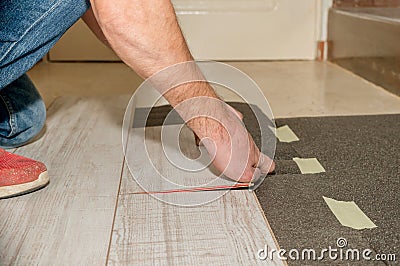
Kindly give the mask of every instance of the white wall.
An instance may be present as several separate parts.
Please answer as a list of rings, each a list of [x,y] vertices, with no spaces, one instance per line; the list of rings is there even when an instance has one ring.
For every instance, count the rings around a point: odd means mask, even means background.
[[[197,59],[234,60],[315,60],[317,37],[316,32],[319,28],[316,21],[319,0],[199,0],[173,0],[176,7],[180,23],[192,52]]]
[[[196,59],[227,60],[313,60],[316,56],[316,47],[317,41],[326,39],[326,19],[325,14],[331,0],[172,0],[176,7],[179,20],[190,47]],[[50,59],[64,61],[119,60],[116,56],[99,42],[95,38],[81,22],[71,28],[50,53]]]

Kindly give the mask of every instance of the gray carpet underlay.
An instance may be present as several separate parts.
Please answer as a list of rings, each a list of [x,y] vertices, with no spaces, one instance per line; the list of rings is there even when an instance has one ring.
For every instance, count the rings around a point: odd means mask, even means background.
[[[378,253],[394,253],[399,255],[400,217],[399,208],[400,148],[400,115],[378,115],[373,116],[325,117],[280,119],[276,120],[277,126],[288,125],[295,133],[301,141],[289,143],[293,153],[293,157],[298,156],[305,158],[316,157],[326,170],[326,173],[302,175],[294,172],[285,166],[286,160],[280,160],[280,146],[287,146],[288,143],[277,143],[276,164],[283,170],[277,170],[277,174],[270,177],[255,191],[280,246],[286,249],[310,247],[317,249],[335,245],[337,238],[342,237],[346,238],[350,248],[356,248],[360,249],[369,248]],[[373,229],[356,230],[342,226],[324,202],[322,196],[328,197],[343,201],[354,201],[361,209],[378,227]],[[292,265],[303,265],[297,261],[288,263]],[[360,265],[366,265],[367,261],[359,261]],[[331,261],[325,261],[326,265],[335,264]],[[394,261],[385,263],[395,265]],[[379,262],[368,262],[372,265]],[[315,264],[324,264],[320,262]]]
[[[275,121],[278,126],[289,125],[301,141],[289,143],[277,142],[275,151],[276,173],[268,177],[256,191],[257,196],[278,242],[281,248],[288,250],[295,248],[301,250],[305,248],[313,248],[318,251],[329,246],[335,248],[337,239],[343,236],[348,242],[347,248],[370,249],[377,253],[393,253],[399,256],[400,232],[399,194],[400,190],[400,154],[400,115],[378,115],[374,116],[319,117],[279,119]],[[373,229],[358,230],[342,226],[323,200],[323,196],[342,201],[354,201],[361,209],[378,227]],[[261,136],[257,120],[248,105],[239,103],[229,103],[244,114],[244,122],[259,147],[262,138],[265,144],[262,151],[272,157],[273,153],[267,146],[275,146],[271,139],[275,138],[270,131],[262,131],[268,133]],[[134,127],[162,125],[166,115],[172,108],[165,106],[153,108],[146,122],[141,117],[146,109],[136,109]],[[325,169],[326,173],[302,175],[292,157],[311,158],[316,157]],[[317,262],[307,261],[288,261],[289,265],[394,265],[396,262],[338,261],[326,260]],[[264,115],[260,123],[264,128],[273,123]],[[176,115],[168,124],[181,124],[182,120]],[[253,106],[254,112],[261,112],[258,108]]]

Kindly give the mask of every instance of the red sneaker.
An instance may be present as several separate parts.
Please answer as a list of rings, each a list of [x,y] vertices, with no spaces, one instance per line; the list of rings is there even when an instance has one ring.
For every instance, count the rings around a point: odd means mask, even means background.
[[[37,190],[44,187],[49,183],[49,179],[46,167],[43,163],[8,152],[0,148],[0,199],[7,198],[24,194]]]

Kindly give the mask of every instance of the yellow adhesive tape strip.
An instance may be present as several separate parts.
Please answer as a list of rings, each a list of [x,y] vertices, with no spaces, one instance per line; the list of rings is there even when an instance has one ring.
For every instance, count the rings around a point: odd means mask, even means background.
[[[316,158],[297,158],[297,157],[292,159],[295,161],[299,168],[302,174],[313,174],[325,172],[325,170],[323,167]]]
[[[288,125],[286,125],[276,129],[276,136],[279,140],[280,142],[284,142],[288,143],[296,141],[299,141],[299,139],[296,135],[291,129]]]
[[[364,213],[357,205],[354,201],[349,202],[339,201],[326,197],[322,197],[330,209],[336,217],[340,223],[344,226],[359,230],[369,228],[375,228],[377,227]]]

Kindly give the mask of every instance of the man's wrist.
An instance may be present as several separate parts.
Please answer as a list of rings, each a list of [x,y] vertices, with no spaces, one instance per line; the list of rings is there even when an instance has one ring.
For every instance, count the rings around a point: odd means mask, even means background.
[[[173,107],[174,107],[186,100],[193,99],[199,97],[206,97],[220,99],[212,87],[207,82],[199,81],[196,82],[192,82],[185,84],[183,84],[175,88],[170,89],[166,92],[163,95]]]
[[[223,100],[220,99],[211,85],[204,81],[198,81],[184,84],[169,90],[164,95],[164,96],[176,110],[180,115],[188,126],[193,130],[200,139],[206,137],[219,137],[213,135],[220,135],[224,128],[223,123],[229,120],[230,112]]]

